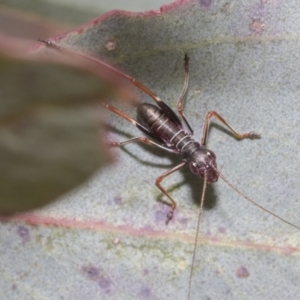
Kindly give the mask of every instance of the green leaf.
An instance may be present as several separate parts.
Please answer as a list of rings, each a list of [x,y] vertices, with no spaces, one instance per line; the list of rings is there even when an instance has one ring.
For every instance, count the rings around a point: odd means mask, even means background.
[[[216,110],[240,132],[254,131],[263,135],[260,140],[246,140],[238,142],[219,125],[212,125],[207,146],[217,154],[219,170],[233,183],[258,203],[291,222],[300,225],[298,218],[300,187],[298,183],[299,141],[299,77],[300,67],[298,38],[299,28],[297,7],[293,1],[278,2],[274,1],[251,2],[237,1],[179,1],[158,13],[133,14],[121,12],[107,14],[73,31],[52,40],[61,46],[75,48],[116,63],[123,70],[136,78],[156,93],[175,110],[184,79],[183,57],[186,52],[190,58],[190,84],[184,112],[195,131],[195,139],[200,140],[203,121],[208,110]],[[180,158],[150,147],[131,144],[123,150],[113,149],[119,162],[93,178],[85,187],[51,208],[19,218],[14,225],[5,223],[2,228],[3,239],[0,250],[3,255],[4,278],[2,283],[7,296],[27,293],[24,299],[37,295],[46,298],[88,299],[187,299],[189,276],[202,181],[190,174],[189,169],[173,174],[162,183],[178,203],[176,215],[167,228],[164,224],[168,208],[155,200],[163,198],[154,184],[157,177],[180,162]],[[192,280],[191,299],[297,299],[299,292],[299,232],[245,201],[220,180],[209,188],[205,209],[201,223],[199,243]],[[110,139],[118,141],[142,134],[127,122],[112,114],[109,121],[113,129]],[[152,102],[148,97],[139,92],[140,101]],[[127,113],[135,115],[133,109],[120,105]],[[48,226],[33,226],[28,224],[48,224]],[[32,266],[38,266],[39,277]],[[107,45],[115,45],[114,50]]]
[[[99,79],[100,69],[97,65],[98,72],[78,58],[61,54],[59,58],[48,53],[48,57],[36,54],[28,54],[23,50],[19,50],[18,46],[22,46],[25,42],[11,39],[0,36],[0,42],[3,48],[0,57],[0,153],[2,161],[0,168],[0,210],[1,214],[7,214],[35,208],[48,203],[80,184],[88,178],[108,160],[108,152],[101,137],[100,112],[96,103],[102,98],[106,98],[113,90],[113,80]],[[65,63],[59,61],[63,59]]]

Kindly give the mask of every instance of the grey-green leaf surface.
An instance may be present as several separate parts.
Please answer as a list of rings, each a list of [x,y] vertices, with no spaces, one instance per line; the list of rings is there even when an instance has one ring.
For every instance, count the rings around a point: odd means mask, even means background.
[[[203,121],[208,110],[216,110],[240,132],[254,131],[260,133],[262,139],[237,141],[221,126],[214,122],[209,134],[208,147],[216,153],[219,170],[233,183],[250,197],[273,212],[299,226],[299,150],[299,75],[300,70],[298,37],[300,30],[296,4],[292,1],[200,1],[179,1],[174,6],[159,12],[136,15],[121,13],[111,13],[57,39],[61,46],[78,48],[115,62],[125,72],[137,78],[175,109],[184,79],[183,57],[186,52],[190,58],[190,84],[184,111],[195,132],[195,137],[200,140]],[[97,175],[85,186],[49,208],[17,218],[13,222],[1,224],[1,289],[8,299],[187,299],[188,283],[202,182],[186,169],[167,178],[163,184],[177,201],[178,206],[174,218],[166,228],[164,221],[169,208],[156,200],[164,199],[153,183],[158,176],[180,162],[180,158],[150,147],[133,144],[123,149],[112,149],[117,163]],[[192,282],[191,299],[297,299],[300,292],[299,231],[283,223],[253,206],[238,195],[221,180],[209,187],[206,199],[206,206],[201,223],[199,242]],[[108,118],[112,131],[108,138],[117,142],[142,133],[116,115],[111,114]],[[133,109],[124,105],[119,106],[130,114],[135,115]],[[151,102],[148,97],[137,91],[141,101]]]

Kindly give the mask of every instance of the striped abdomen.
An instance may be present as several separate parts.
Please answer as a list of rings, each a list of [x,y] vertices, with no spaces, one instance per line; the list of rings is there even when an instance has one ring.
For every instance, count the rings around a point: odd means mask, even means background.
[[[152,138],[169,146],[180,153],[188,151],[188,152],[192,152],[197,149],[201,148],[199,143],[195,142],[192,136],[184,130],[179,120],[173,120],[168,116],[160,109],[157,106],[150,104],[145,103],[140,105],[137,110],[138,121],[143,125],[149,129],[150,134],[149,134]]]

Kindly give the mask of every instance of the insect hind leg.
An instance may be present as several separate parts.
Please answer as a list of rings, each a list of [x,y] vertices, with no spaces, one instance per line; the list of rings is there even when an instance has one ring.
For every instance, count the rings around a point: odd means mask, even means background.
[[[180,97],[178,101],[178,107],[177,105],[178,113],[181,117],[187,126],[191,134],[193,135],[193,130],[187,120],[184,114],[184,101],[186,96],[189,80],[189,58],[187,54],[185,54],[184,60],[185,76],[184,83]]]
[[[201,142],[201,146],[205,146],[206,144],[208,133],[210,123],[210,119],[213,117],[217,118],[218,120],[231,130],[231,131],[235,136],[235,137],[239,139],[243,139],[247,138],[252,139],[260,138],[260,135],[253,132],[241,133],[237,132],[222,116],[215,111],[209,111],[206,115],[204,124],[203,129],[202,137]]]
[[[155,146],[166,151],[173,153],[177,153],[176,151],[170,148],[164,146],[151,140],[151,139],[144,137],[134,137],[130,139],[122,142],[107,142],[108,146],[111,147],[121,147],[128,144],[136,142],[138,142]]]
[[[148,138],[144,137],[135,137],[128,140],[121,142],[108,142],[107,144],[111,147],[121,147],[130,143],[138,142],[155,146],[166,151],[173,153],[177,153],[177,151],[173,149],[163,145]],[[106,109],[120,116],[131,123],[135,126],[141,130],[146,133],[148,132],[148,129],[134,119],[129,116],[115,107],[109,104],[105,103],[101,103]]]

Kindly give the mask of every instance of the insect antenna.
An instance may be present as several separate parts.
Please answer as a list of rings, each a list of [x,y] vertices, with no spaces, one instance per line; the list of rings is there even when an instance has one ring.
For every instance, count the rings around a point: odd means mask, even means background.
[[[236,192],[245,199],[257,207],[266,212],[270,214],[274,217],[291,226],[299,230],[300,230],[300,227],[284,219],[278,215],[272,212],[251,199],[247,196],[230,182],[226,179],[224,175],[221,174],[219,170],[212,165],[210,165],[219,176],[220,177],[221,177],[224,182]]]
[[[188,299],[190,299],[191,284],[194,270],[194,264],[196,255],[197,247],[197,243],[199,235],[200,226],[201,218],[203,211],[203,207],[206,189],[207,187],[207,172],[205,172],[204,179],[203,188],[200,203],[199,213],[198,214],[197,227],[194,245],[192,260],[191,265],[189,280],[188,293]]]

